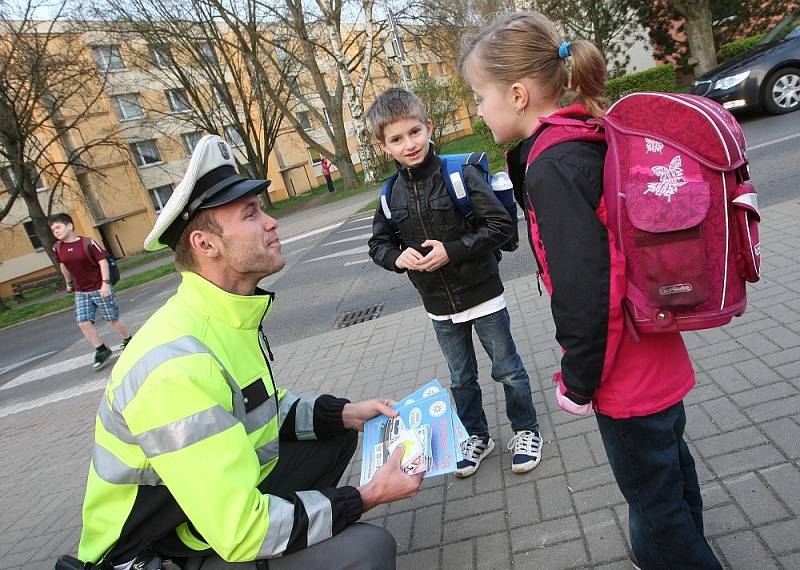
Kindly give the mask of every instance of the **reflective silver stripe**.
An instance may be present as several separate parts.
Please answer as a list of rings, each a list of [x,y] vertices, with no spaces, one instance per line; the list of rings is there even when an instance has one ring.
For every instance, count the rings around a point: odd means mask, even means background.
[[[249,434],[267,425],[276,415],[276,405],[275,398],[270,396],[256,408],[246,415],[244,423],[246,431]]]
[[[147,378],[154,370],[166,362],[177,357],[210,352],[208,348],[196,338],[191,336],[184,336],[172,342],[155,347],[142,356],[125,375],[120,385],[114,389],[115,402],[121,412],[132,401]]]
[[[156,486],[161,484],[161,479],[153,469],[149,468],[136,468],[130,467],[123,462],[112,453],[96,443],[92,460],[92,464],[95,471],[100,478],[109,483],[116,484],[132,484]]]
[[[286,550],[292,531],[294,520],[294,506],[290,502],[270,494],[268,501],[269,523],[268,529],[258,553],[255,559],[264,558],[270,558],[280,556]]]
[[[215,360],[220,367],[233,394],[232,400],[233,414],[238,420],[244,422],[246,413],[241,389],[222,363],[211,350],[195,337],[185,336],[174,341],[155,347],[142,356],[125,375],[120,385],[114,389],[114,406],[121,412],[135,398],[136,394],[151,373],[157,368],[169,360],[184,356],[199,354],[208,354]]]
[[[307,547],[331,538],[332,534],[332,507],[329,499],[324,495],[318,491],[300,491],[296,493],[303,504],[308,518]]]
[[[279,440],[276,435],[276,438],[264,445],[256,449],[256,453],[258,457],[260,466],[266,465],[270,461],[279,456]]]
[[[136,436],[137,441],[147,457],[150,458],[179,450],[223,432],[240,423],[236,418],[220,406],[217,405],[176,421],[142,433]]]
[[[287,391],[287,392],[284,396],[280,401],[279,412],[279,430],[283,424],[293,404],[301,398],[292,393]]]
[[[129,444],[136,444],[137,442],[131,433],[127,423],[120,413],[109,408],[107,400],[104,398],[101,402],[98,411],[98,418],[106,431],[120,440]]]
[[[298,440],[309,440],[316,439],[316,435],[314,431],[313,421],[314,413],[314,405],[318,396],[304,397],[300,398],[296,408],[295,423],[295,432]]]

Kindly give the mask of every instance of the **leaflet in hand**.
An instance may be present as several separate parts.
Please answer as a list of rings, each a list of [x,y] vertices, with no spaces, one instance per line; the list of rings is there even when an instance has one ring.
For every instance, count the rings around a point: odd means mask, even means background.
[[[393,405],[399,415],[395,418],[379,416],[365,423],[362,457],[361,485],[366,484],[387,460],[396,447],[402,443],[404,447],[401,469],[410,474],[424,472],[424,477],[454,472],[457,462],[463,459],[460,443],[468,438],[466,430],[456,414],[448,393],[435,379]]]

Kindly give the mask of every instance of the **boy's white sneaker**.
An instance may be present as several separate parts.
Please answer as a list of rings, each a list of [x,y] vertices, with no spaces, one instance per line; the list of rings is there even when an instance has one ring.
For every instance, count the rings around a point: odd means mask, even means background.
[[[469,439],[462,443],[462,451],[464,459],[458,462],[455,473],[456,477],[463,478],[468,477],[475,473],[478,469],[482,460],[494,449],[495,445],[490,436],[481,437],[472,435]]]
[[[515,473],[525,473],[530,471],[538,465],[541,459],[542,440],[539,433],[535,431],[524,430],[516,432],[508,443],[507,448],[512,451],[512,471]]]

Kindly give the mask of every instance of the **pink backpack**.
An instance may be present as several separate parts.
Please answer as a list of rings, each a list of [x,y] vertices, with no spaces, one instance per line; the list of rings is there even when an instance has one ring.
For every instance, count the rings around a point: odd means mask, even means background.
[[[624,298],[626,320],[642,333],[694,330],[722,326],[746,310],[745,281],[757,282],[760,270],[759,215],[755,189],[750,185],[743,132],[731,114],[716,102],[698,96],[662,93],[633,93],[612,104],[602,119],[585,120],[588,113],[580,104],[567,107],[542,120],[546,127],[536,140],[527,161],[528,166],[548,147],[569,140],[607,141],[604,178],[605,221],[613,242],[625,258],[627,283]]]

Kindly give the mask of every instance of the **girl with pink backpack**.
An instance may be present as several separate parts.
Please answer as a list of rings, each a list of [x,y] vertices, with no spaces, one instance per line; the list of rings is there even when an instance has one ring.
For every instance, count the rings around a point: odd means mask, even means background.
[[[683,437],[686,419],[683,400],[695,383],[694,371],[678,327],[654,333],[640,327],[637,333],[625,306],[629,277],[615,230],[608,225],[609,206],[604,198],[604,170],[607,147],[600,121],[606,68],[601,53],[588,41],[564,42],[553,24],[541,14],[529,12],[501,16],[485,30],[466,41],[460,69],[478,98],[478,109],[498,144],[523,139],[506,157],[518,201],[526,212],[529,237],[541,278],[549,292],[557,339],[563,350],[560,370],[555,377],[557,403],[572,414],[587,415],[594,409],[602,439],[616,480],[629,506],[630,538],[635,562],[643,569],[717,569],[722,568],[704,536],[701,495],[693,458]],[[672,186],[681,186],[677,165],[673,185],[645,187],[660,199],[675,199]],[[552,125],[563,123],[566,131],[589,131],[537,146],[536,141],[553,137]],[[577,102],[563,109],[560,105],[566,86],[577,93]],[[674,293],[684,293],[687,287],[680,283]]]

